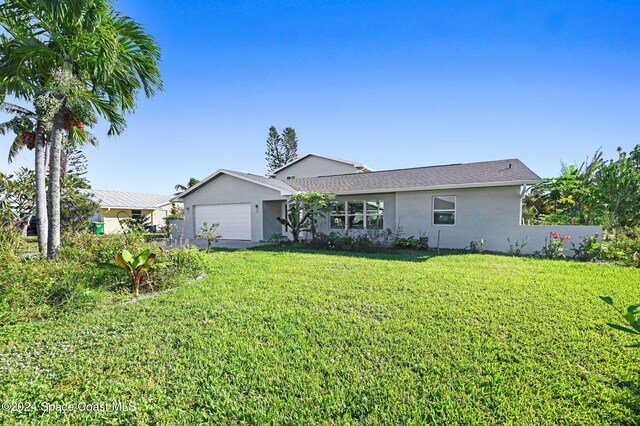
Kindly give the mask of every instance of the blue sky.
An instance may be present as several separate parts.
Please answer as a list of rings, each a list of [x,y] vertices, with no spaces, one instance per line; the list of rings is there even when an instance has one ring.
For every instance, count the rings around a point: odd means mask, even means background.
[[[94,188],[171,194],[176,183],[185,183],[191,176],[202,178],[221,167],[261,174],[266,172],[264,152],[268,127],[294,127],[299,135],[299,153],[316,152],[361,162],[378,169],[478,161],[518,157],[542,177],[557,175],[561,162],[581,162],[601,146],[607,157],[614,157],[617,145],[627,150],[640,143],[640,2],[542,1],[467,2],[463,1],[362,1],[286,2],[121,0],[116,7],[141,22],[162,46],[165,90],[151,100],[141,99],[137,113],[129,118],[127,131],[118,138],[107,138],[104,124],[95,129],[101,140],[100,149],[88,148],[89,176]],[[0,138],[1,171],[32,164],[32,152],[24,152],[11,167],[4,160],[11,138]]]

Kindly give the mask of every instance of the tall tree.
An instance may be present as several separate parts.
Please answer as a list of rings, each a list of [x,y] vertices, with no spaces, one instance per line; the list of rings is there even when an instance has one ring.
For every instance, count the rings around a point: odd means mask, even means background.
[[[595,179],[596,173],[603,163],[602,152],[599,148],[592,158],[588,159],[579,166],[562,164],[560,177],[546,178],[539,184],[533,186],[524,201],[523,214],[528,214],[527,222],[540,220],[546,223],[559,224],[591,225],[600,223],[600,213],[597,208],[597,201],[594,197]]]
[[[275,126],[270,126],[268,137],[266,143],[266,152],[265,152],[268,170],[269,174],[278,169],[284,165],[281,153],[281,138]]]
[[[618,148],[618,159],[608,161],[600,167],[596,174],[596,184],[594,195],[606,218],[606,222],[609,228],[614,230],[616,239],[621,228],[632,228],[640,226],[640,145],[638,145],[629,153],[624,152],[622,148]]]
[[[90,218],[98,211],[99,206],[92,198],[89,192],[84,190],[90,189],[90,185],[86,175],[88,169],[87,160],[80,147],[74,147],[70,144],[65,144],[65,159],[66,157],[64,178],[62,179],[61,212],[61,224],[64,231],[75,231],[84,230],[88,228]]]
[[[46,150],[45,123],[39,115],[27,109],[14,104],[3,102],[0,106],[0,110],[16,115],[7,122],[0,124],[0,134],[6,134],[10,129],[16,136],[10,148],[8,162],[11,163],[17,154],[22,148],[35,149],[35,172],[34,176],[35,186],[35,208],[39,250],[41,257],[46,255],[48,229],[47,224],[46,177]]]
[[[269,175],[273,172],[297,158],[298,140],[295,129],[288,127],[283,130],[282,134],[279,134],[275,126],[271,125],[266,143],[265,160],[266,158]]]
[[[286,127],[283,131],[281,135],[282,147],[282,158],[285,165],[292,161],[296,159],[298,155],[297,151],[298,149],[298,140],[295,129],[290,127]]]
[[[27,144],[35,150],[36,221],[38,233],[38,241],[39,251],[42,256],[46,255],[48,222],[47,217],[46,182],[46,117],[42,117],[42,108],[53,100],[41,93],[48,66],[40,57],[35,56],[21,65],[19,74],[14,72],[15,64],[10,63],[14,57],[14,50],[22,48],[15,40],[27,37],[34,31],[28,18],[4,3],[0,8],[0,23],[5,31],[0,37],[0,88],[3,99],[7,95],[11,95],[19,99],[26,100],[34,103],[36,113],[25,114],[31,119],[35,119],[35,127],[27,133],[20,133],[18,143],[13,143],[10,155],[10,161],[17,150]],[[4,103],[2,110],[25,117],[24,111],[16,110],[15,105]]]
[[[49,223],[48,256],[55,257],[60,249],[60,161],[65,130],[72,139],[72,134],[84,132],[84,123],[68,111],[76,109],[94,110],[110,122],[109,135],[120,134],[126,126],[125,115],[135,110],[137,94],[142,89],[148,98],[162,87],[158,66],[160,54],[158,45],[135,21],[116,12],[108,0],[7,0],[1,7],[0,22],[11,35],[11,40],[16,46],[12,51],[12,56],[0,70],[0,78],[21,79],[23,66],[36,58],[48,66],[49,72],[44,79],[45,87],[58,103],[52,122],[50,146],[48,202]],[[18,20],[2,19],[6,16],[18,16],[30,25],[30,31],[25,34],[11,32],[9,26]]]
[[[16,135],[10,147],[8,158],[8,163],[12,163],[19,151],[25,148],[29,150],[35,150],[35,174],[36,202],[35,206],[39,251],[42,256],[46,256],[48,227],[47,223],[46,174],[46,142],[48,138],[47,127],[51,128],[51,118],[53,113],[50,100],[46,94],[36,97],[34,102],[36,113],[18,105],[6,102],[0,103],[0,110],[15,116],[8,121],[0,124],[0,134],[4,135],[11,131]],[[70,132],[71,139],[65,137],[61,158],[61,171],[66,171],[67,153],[75,150],[87,143],[97,146],[98,142],[96,137],[88,132]],[[76,112],[76,115],[81,115],[87,124],[92,125],[96,123],[96,119],[93,114],[84,112]]]

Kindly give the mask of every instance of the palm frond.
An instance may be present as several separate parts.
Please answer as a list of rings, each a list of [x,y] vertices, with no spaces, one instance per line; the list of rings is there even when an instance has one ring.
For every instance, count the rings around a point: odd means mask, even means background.
[[[5,102],[0,102],[0,111],[10,114],[20,115],[25,116],[29,118],[35,118],[35,113],[28,109],[13,103]]]
[[[20,150],[26,146],[22,141],[22,140],[19,135],[17,136],[16,136],[11,145],[9,150],[8,159],[8,163],[12,163],[15,158],[16,157]]]
[[[97,147],[99,144],[97,137],[84,129],[80,129],[76,127],[71,127],[68,132],[68,144],[74,148],[86,145],[88,144]]]
[[[13,130],[12,127],[12,123],[11,121],[7,121],[7,122],[0,123],[0,135],[5,135],[9,132]]]

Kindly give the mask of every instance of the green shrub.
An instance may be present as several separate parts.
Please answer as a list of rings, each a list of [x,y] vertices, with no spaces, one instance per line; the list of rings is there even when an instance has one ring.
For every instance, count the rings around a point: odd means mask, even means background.
[[[107,289],[116,290],[123,285],[123,280],[120,274],[105,270],[94,265],[77,262],[41,260],[37,261],[21,261],[13,263],[0,270],[0,326],[16,322],[46,318],[56,313],[75,309],[92,307],[108,297]]]
[[[520,241],[516,240],[513,244],[510,238],[506,238],[509,245],[507,253],[510,255],[515,256],[521,256],[523,249],[529,244],[524,240]]]
[[[598,240],[598,236],[594,235],[583,239],[576,247],[576,243],[572,243],[572,249],[571,249],[574,253],[574,258],[584,261],[591,261],[596,259],[600,257],[601,253],[601,244]]]
[[[415,250],[428,250],[428,236],[422,234],[418,237],[401,238],[390,229],[352,233],[348,232],[344,233],[332,232],[328,234],[322,233],[317,233],[315,238],[310,240],[304,240],[298,243],[283,238],[277,234],[272,235],[269,242],[283,246],[306,248],[322,250],[371,253],[388,252],[395,252],[394,248],[403,248]]]
[[[336,232],[332,232],[329,234],[317,233],[315,239],[299,243],[298,246],[309,248],[323,250],[345,251],[350,252],[379,252],[387,249],[388,245],[383,242],[384,234],[376,233],[361,233],[354,235],[348,233],[344,234],[340,234]]]
[[[160,284],[166,287],[171,280],[178,276],[184,277],[190,279],[196,278],[206,271],[209,265],[206,253],[201,251],[196,248],[174,248],[167,252],[160,252],[157,257],[158,262],[166,263],[170,263],[170,266],[156,271],[155,278]]]
[[[418,250],[429,250],[428,241],[428,237],[425,235],[421,235],[418,237],[412,236],[404,238],[405,237],[397,237],[394,241],[393,245],[398,248]]]
[[[640,267],[640,239],[640,230],[635,230],[632,232],[618,234],[617,239],[605,239],[602,244],[601,251],[601,258],[606,261],[619,263],[630,266]]]
[[[484,245],[486,244],[486,240],[485,239],[481,239],[479,240],[475,240],[471,241],[468,248],[473,253],[481,253],[483,250]]]
[[[27,246],[18,229],[12,226],[0,225],[0,262],[4,262],[4,258],[8,263],[21,253]]]
[[[301,241],[297,243],[282,238],[276,234],[271,237],[270,242],[285,246],[323,250],[353,252],[373,253],[394,251],[393,248],[403,248],[417,250],[428,250],[428,237],[422,234],[418,237],[400,238],[389,229],[364,232],[360,232],[353,234],[348,232],[344,233],[332,232],[328,234],[322,233],[317,233],[314,239]]]
[[[206,271],[208,264],[206,254],[194,249],[183,248],[167,250],[152,244],[145,244],[143,235],[93,235],[86,233],[73,233],[65,235],[63,249],[57,261],[24,259],[19,255],[14,255],[7,247],[15,247],[18,252],[24,243],[21,238],[15,239],[2,233],[0,237],[4,243],[0,252],[0,326],[13,323],[47,318],[68,311],[92,308],[111,299],[117,294],[126,292],[129,284],[127,277],[120,271],[102,267],[101,263],[113,262],[116,254],[126,249],[139,254],[145,249],[155,250],[158,263],[167,263],[167,266],[151,272],[151,281],[155,290],[163,290],[183,283],[196,277]],[[1,254],[6,250],[10,254],[5,256]]]
[[[106,263],[114,260],[116,255],[124,249],[137,253],[142,251],[148,246],[145,242],[144,234],[137,233],[121,234],[97,235],[82,232],[80,233],[69,233],[64,235],[64,239],[60,256],[61,259],[89,262]]]

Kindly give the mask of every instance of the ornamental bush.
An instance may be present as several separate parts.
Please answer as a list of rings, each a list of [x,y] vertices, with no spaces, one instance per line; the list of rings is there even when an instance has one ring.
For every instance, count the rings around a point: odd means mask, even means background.
[[[620,234],[615,238],[609,236],[603,240],[601,250],[601,259],[605,261],[617,263],[629,266],[640,267],[640,228],[636,228]]]

